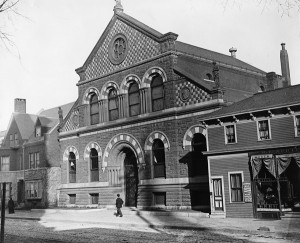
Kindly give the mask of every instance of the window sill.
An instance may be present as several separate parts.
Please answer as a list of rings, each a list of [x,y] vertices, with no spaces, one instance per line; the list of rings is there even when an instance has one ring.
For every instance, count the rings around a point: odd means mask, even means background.
[[[231,202],[230,200],[230,204],[245,204],[244,200],[243,202]]]
[[[262,140],[258,139],[257,141],[260,142],[267,141],[271,141],[273,139],[269,138],[271,139],[260,139]]]
[[[234,145],[238,143],[236,142],[233,142],[229,143],[225,143],[225,145]]]

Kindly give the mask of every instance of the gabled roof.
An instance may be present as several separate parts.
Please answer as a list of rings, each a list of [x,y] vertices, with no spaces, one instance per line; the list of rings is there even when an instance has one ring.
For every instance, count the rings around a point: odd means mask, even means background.
[[[37,115],[28,114],[24,113],[13,113],[13,118],[15,121],[17,125],[22,138],[22,139],[26,140],[30,137],[34,130],[34,126],[37,118]]]
[[[204,119],[220,118],[221,117],[240,114],[253,112],[262,110],[267,109],[271,109],[290,106],[300,104],[300,85],[294,85],[296,86],[291,86],[270,91],[257,93],[250,97],[223,108],[215,112],[208,114]]]
[[[58,107],[51,108],[46,110],[43,110],[37,114],[42,117],[53,118],[58,119]],[[74,103],[75,102],[71,102],[64,105],[60,106],[63,111],[63,117],[65,118],[68,113],[72,107]]]
[[[175,42],[175,47],[176,51],[194,56],[200,57],[205,59],[209,61],[215,61],[221,64],[232,66],[243,69],[262,74],[263,74],[267,73],[257,68],[238,59],[231,56],[219,53],[209,50],[195,46],[178,41]]]
[[[39,116],[37,120],[39,121],[41,126],[44,127],[52,127],[56,124],[57,124],[59,119],[45,117]]]
[[[154,29],[143,23],[132,17],[128,15],[123,12],[118,12],[120,13],[116,13],[116,16],[120,18],[122,20],[128,21],[129,23],[134,25],[140,29],[146,32],[154,37],[160,38],[164,35],[163,34]]]

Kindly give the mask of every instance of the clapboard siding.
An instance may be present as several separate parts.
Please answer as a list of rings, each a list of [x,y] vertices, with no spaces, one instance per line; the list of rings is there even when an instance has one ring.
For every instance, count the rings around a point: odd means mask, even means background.
[[[248,148],[267,145],[265,146],[288,143],[300,142],[300,137],[295,137],[293,116],[287,116],[278,118],[275,117],[270,119],[271,136],[271,140],[258,141],[257,130],[257,121],[251,121],[244,123],[237,123],[236,126],[237,143],[231,144],[225,144],[224,126],[208,128],[208,132],[209,150],[211,152],[220,150],[225,151],[230,151],[234,149]]]
[[[250,173],[248,163],[249,159],[247,155],[243,154],[239,155],[229,156],[219,156],[216,158],[211,157],[210,162],[211,176],[223,176],[225,204],[226,210],[226,217],[253,217],[252,203],[230,203],[230,196],[228,176],[228,172],[243,171],[244,177],[244,182],[251,183],[250,177]]]

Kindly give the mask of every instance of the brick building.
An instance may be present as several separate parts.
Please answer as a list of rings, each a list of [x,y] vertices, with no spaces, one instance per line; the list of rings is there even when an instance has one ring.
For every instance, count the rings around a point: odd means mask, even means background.
[[[6,198],[12,197],[18,206],[35,207],[45,207],[57,205],[57,198],[56,189],[60,184],[60,169],[58,133],[57,128],[59,123],[58,114],[58,107],[51,109],[45,110],[36,115],[26,113],[26,99],[15,99],[15,109],[12,115],[3,139],[0,149],[0,160],[1,164],[0,171],[0,182],[7,182],[9,186],[6,188],[7,192]],[[61,109],[67,114],[75,102],[61,106]]]
[[[274,73],[267,73],[236,58],[235,49],[230,49],[232,55],[225,55],[177,41],[178,35],[171,32],[162,34],[124,13],[121,3],[117,1],[112,18],[82,67],[75,69],[81,79],[77,82],[78,90],[78,98],[75,104],[61,125],[59,136],[61,151],[61,186],[58,191],[59,197],[59,206],[79,206],[100,207],[114,204],[116,194],[120,193],[124,199],[126,206],[136,206],[142,208],[162,208],[166,209],[189,208],[210,211],[210,191],[208,165],[205,152],[211,150],[206,127],[200,122],[206,115],[232,103],[237,102],[251,96],[259,91],[275,89],[284,85],[283,79]]]

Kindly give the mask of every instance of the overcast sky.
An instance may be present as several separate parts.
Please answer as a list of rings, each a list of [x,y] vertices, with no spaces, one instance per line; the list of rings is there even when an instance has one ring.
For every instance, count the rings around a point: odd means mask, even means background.
[[[35,114],[42,109],[46,109],[62,105],[76,100],[78,91],[76,84],[79,79],[74,69],[82,66],[113,15],[114,0],[21,0],[17,11],[26,17],[0,15],[0,27],[10,34],[15,46],[8,51],[0,41],[0,131],[6,130],[14,107],[14,98],[25,98],[27,103],[27,113]],[[179,35],[178,40],[207,49],[229,55],[228,49],[236,46],[238,58],[267,72],[274,71],[281,75],[279,55],[282,41],[286,44],[289,56],[292,85],[300,84],[300,12],[292,11],[289,16],[283,15],[281,11],[273,1],[265,6],[263,0],[151,0],[122,0],[124,12],[151,27],[162,33],[173,32]]]

